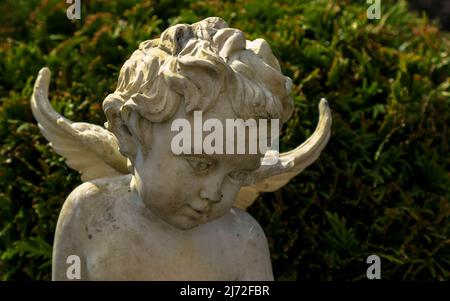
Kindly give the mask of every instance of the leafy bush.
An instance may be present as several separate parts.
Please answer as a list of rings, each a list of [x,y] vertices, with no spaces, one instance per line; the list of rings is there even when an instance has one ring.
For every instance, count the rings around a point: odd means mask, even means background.
[[[115,88],[119,68],[141,41],[156,37],[169,25],[181,22],[192,23],[209,16],[218,16],[245,32],[248,39],[263,37],[270,43],[285,73],[293,79],[296,110],[285,130],[281,146],[283,150],[295,147],[311,134],[317,121],[317,103],[322,96],[328,99],[333,113],[332,137],[320,159],[280,191],[263,195],[249,211],[262,225],[269,239],[275,277],[280,280],[310,279],[333,280],[365,279],[367,255],[376,254],[382,258],[382,278],[387,279],[448,279],[450,275],[449,131],[450,61],[449,38],[426,18],[408,12],[405,1],[382,1],[382,19],[367,20],[365,2],[312,0],[275,2],[267,0],[229,1],[168,1],[134,0],[82,1],[82,20],[67,21],[65,0],[4,0],[0,6],[3,18],[0,26],[0,280],[50,280],[51,247],[58,214],[64,199],[80,182],[79,175],[65,166],[63,159],[54,153],[40,133],[31,114],[29,103],[33,83],[39,69],[47,64],[54,74],[50,89],[51,101],[56,110],[73,120],[102,124],[105,120],[101,108],[102,99]]]

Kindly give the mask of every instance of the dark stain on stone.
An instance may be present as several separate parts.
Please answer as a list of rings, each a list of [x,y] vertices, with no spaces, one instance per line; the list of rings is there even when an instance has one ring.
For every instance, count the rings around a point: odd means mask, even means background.
[[[88,239],[92,239],[93,236],[90,234],[88,234]]]

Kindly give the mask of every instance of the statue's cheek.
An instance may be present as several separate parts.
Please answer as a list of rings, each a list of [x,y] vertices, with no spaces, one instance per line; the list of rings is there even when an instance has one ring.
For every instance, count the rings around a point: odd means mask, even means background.
[[[242,185],[235,181],[227,180],[224,183],[222,191],[223,197],[223,199],[229,199],[230,201],[234,201],[234,200],[237,196],[238,192],[239,192]]]

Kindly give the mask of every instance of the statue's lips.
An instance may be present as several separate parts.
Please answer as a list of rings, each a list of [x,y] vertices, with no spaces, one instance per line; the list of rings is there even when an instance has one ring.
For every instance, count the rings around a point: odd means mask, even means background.
[[[183,207],[187,208],[184,211],[187,215],[193,218],[200,218],[200,217],[208,212],[210,207],[208,205],[204,206],[201,208],[194,208],[192,205],[188,204],[187,204]]]

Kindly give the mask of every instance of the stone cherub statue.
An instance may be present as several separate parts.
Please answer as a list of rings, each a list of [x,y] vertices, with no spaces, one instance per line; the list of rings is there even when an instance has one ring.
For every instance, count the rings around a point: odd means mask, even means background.
[[[70,167],[81,172],[83,183],[67,197],[60,214],[55,234],[52,276],[54,280],[66,280],[67,258],[71,255],[79,256],[81,280],[272,280],[273,276],[267,240],[261,227],[245,210],[257,197],[260,192],[275,191],[316,160],[330,137],[331,115],[326,101],[322,100],[319,106],[320,116],[317,128],[311,137],[296,149],[279,155],[276,164],[262,167],[261,160],[265,154],[174,154],[171,148],[171,140],[174,136],[171,121],[182,118],[193,123],[193,111],[202,111],[204,118],[279,119],[283,123],[290,117],[294,105],[290,96],[292,80],[282,75],[280,67],[268,44],[262,39],[247,41],[241,31],[229,27],[222,19],[213,17],[191,25],[183,24],[172,26],[163,32],[160,38],[143,42],[122,67],[115,92],[107,96],[102,105],[107,118],[106,128],[91,124],[71,122],[53,110],[48,99],[50,72],[46,67],[39,72],[31,102],[32,110],[42,132],[56,152],[64,157]]]

